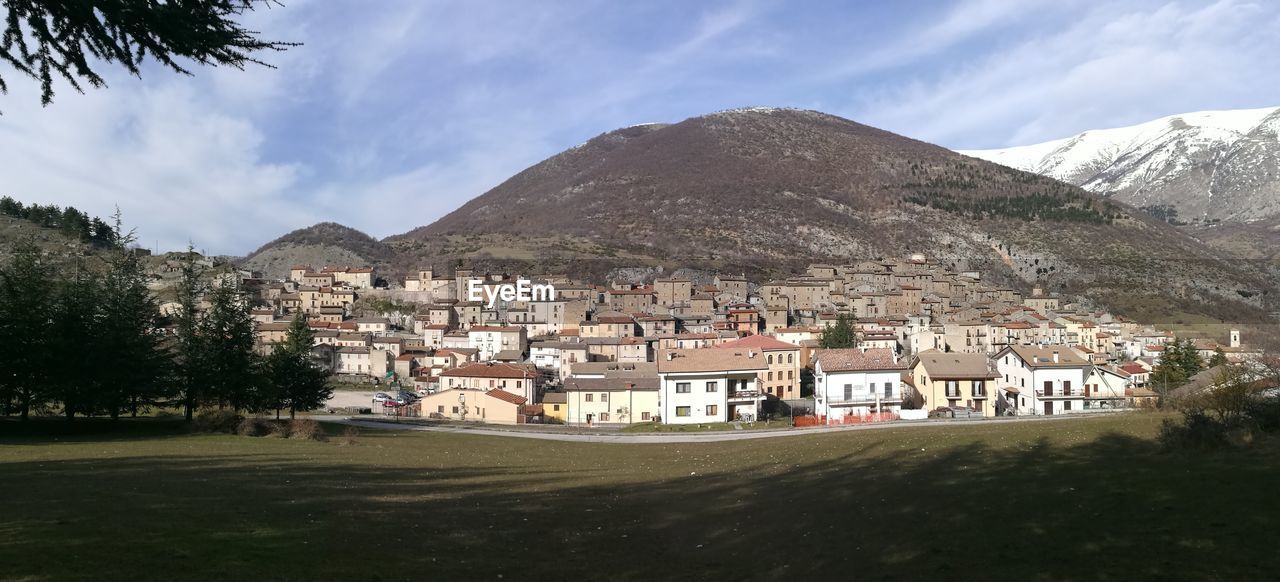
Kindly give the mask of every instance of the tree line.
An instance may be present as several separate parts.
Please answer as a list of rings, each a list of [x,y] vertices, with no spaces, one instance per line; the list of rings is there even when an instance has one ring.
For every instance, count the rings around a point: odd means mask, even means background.
[[[186,252],[173,313],[163,316],[148,285],[143,255],[123,245],[116,247],[100,265],[80,261],[70,268],[55,263],[30,242],[18,245],[10,262],[0,268],[0,377],[0,411],[6,416],[18,415],[25,422],[31,415],[60,414],[70,421],[79,416],[134,416],[163,408],[181,409],[189,421],[196,410],[208,406],[253,413],[308,410],[319,407],[332,395],[327,383],[328,371],[312,358],[313,333],[301,315],[294,319],[285,338],[265,357],[255,351],[254,328],[250,313],[253,303],[235,276],[209,277],[192,252]],[[129,241],[133,236],[121,237],[116,225],[117,240]]]
[[[45,206],[34,204],[26,205],[8,196],[0,197],[0,214],[29,221],[41,227],[57,229],[78,240],[102,248],[114,247],[120,245],[119,234],[112,224],[97,217],[93,217],[71,206],[64,208],[52,204]]]

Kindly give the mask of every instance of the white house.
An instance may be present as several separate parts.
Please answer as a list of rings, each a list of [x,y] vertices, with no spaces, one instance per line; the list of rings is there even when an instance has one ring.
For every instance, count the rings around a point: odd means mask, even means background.
[[[479,350],[479,360],[484,361],[492,360],[497,353],[505,351],[517,351],[522,354],[527,353],[527,337],[525,328],[517,326],[472,326],[467,330],[468,346]]]
[[[897,412],[901,409],[902,393],[901,377],[906,368],[905,362],[899,361],[894,350],[885,348],[818,349],[815,358],[815,408],[816,414],[832,421],[848,416],[863,416],[873,412]]]
[[[1057,346],[1015,346],[1004,347],[994,355],[1000,376],[1001,390],[1009,402],[1015,406],[1018,414],[1057,414],[1085,410],[1085,381],[1093,366],[1090,362],[1069,348]]]
[[[769,369],[763,354],[755,349],[729,349],[697,348],[661,350],[658,357],[659,395],[659,408],[662,422],[669,424],[690,424],[727,421],[734,419],[754,419],[764,398],[758,383],[758,374]]]

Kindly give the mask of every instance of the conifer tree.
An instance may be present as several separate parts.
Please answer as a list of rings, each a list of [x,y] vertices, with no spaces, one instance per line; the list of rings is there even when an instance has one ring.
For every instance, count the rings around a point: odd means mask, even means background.
[[[28,420],[31,411],[40,407],[49,398],[46,389],[51,372],[57,364],[53,359],[48,331],[54,297],[54,280],[51,267],[43,260],[40,250],[29,240],[16,245],[11,263],[0,269],[0,347],[0,384],[6,415],[12,407],[17,409],[23,421]]]
[[[297,314],[291,322],[285,340],[274,345],[272,351],[267,358],[267,367],[271,398],[278,417],[280,409],[288,408],[291,420],[299,410],[305,411],[321,407],[333,394],[327,382],[329,373],[314,361],[311,350],[314,345],[314,334],[302,314]]]
[[[828,324],[824,330],[820,344],[821,348],[827,349],[856,347],[858,342],[853,324],[852,317],[848,314],[839,314],[837,320],[832,324]]]

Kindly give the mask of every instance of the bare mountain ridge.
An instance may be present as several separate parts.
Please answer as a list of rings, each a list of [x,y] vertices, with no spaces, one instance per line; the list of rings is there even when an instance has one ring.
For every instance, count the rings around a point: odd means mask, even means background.
[[[339,266],[385,266],[395,258],[396,253],[390,246],[360,231],[332,222],[323,222],[312,226],[292,231],[262,246],[240,261],[240,267],[264,273],[267,277],[280,278],[287,276],[289,268],[296,264],[308,264],[318,269],[326,265]]]
[[[1173,206],[1180,221],[1245,222],[1280,216],[1280,107],[1244,110],[1210,111],[1173,115],[1133,126],[1087,131],[1072,137],[1033,145],[991,150],[961,151],[966,154],[1068,182],[1137,207]]]

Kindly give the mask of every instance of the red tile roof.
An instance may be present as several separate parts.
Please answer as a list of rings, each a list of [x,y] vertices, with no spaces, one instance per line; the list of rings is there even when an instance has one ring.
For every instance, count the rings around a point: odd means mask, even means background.
[[[518,405],[524,405],[529,401],[525,397],[513,394],[500,389],[495,389],[486,392],[485,394],[491,397],[507,402]]]

